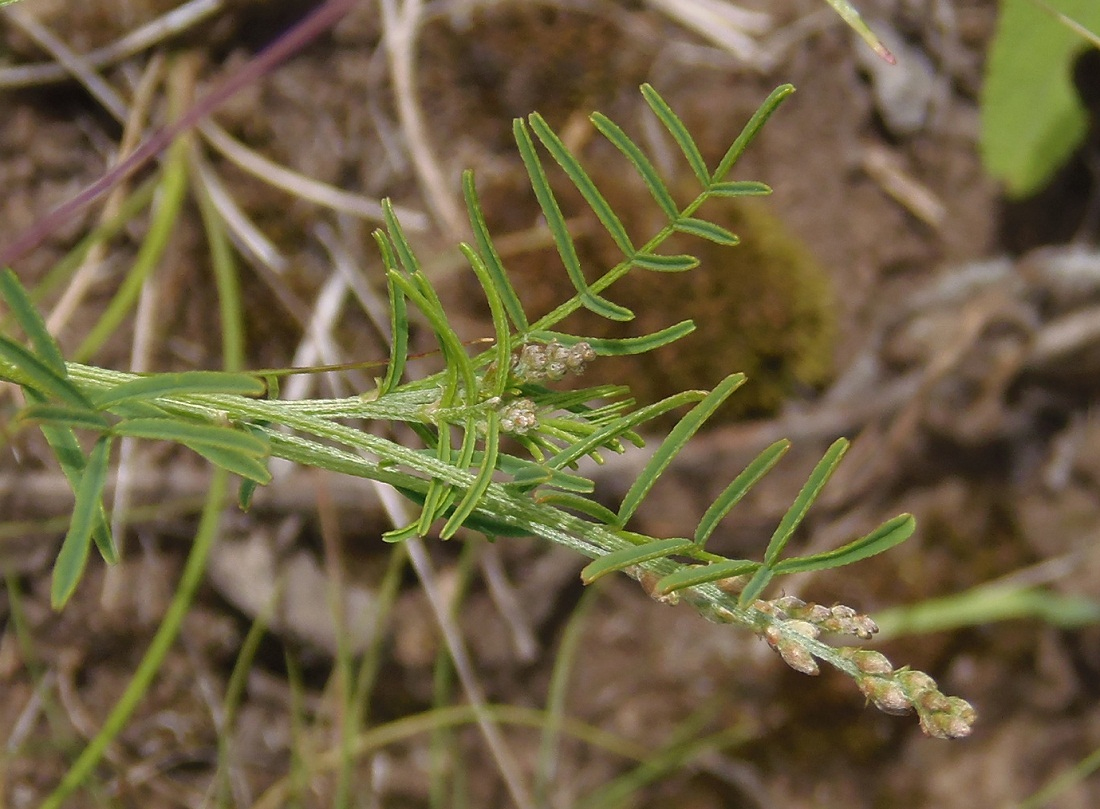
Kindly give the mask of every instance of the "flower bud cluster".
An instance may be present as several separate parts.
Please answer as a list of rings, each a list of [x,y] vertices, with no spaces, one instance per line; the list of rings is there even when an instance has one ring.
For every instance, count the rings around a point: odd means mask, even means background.
[[[536,428],[538,424],[536,405],[530,398],[520,398],[511,401],[500,408],[499,413],[501,430],[507,433],[523,435]]]
[[[886,713],[901,715],[916,709],[922,730],[930,736],[945,739],[961,738],[969,735],[976,716],[974,708],[964,699],[944,695],[939,689],[934,679],[925,673],[906,668],[894,670],[888,659],[879,652],[852,648],[841,650],[842,654],[854,663],[859,670],[856,680],[858,687],[875,706]]]
[[[587,364],[596,358],[596,354],[589,343],[581,341],[569,347],[556,341],[543,344],[531,344],[524,346],[512,360],[512,373],[518,379],[525,382],[542,381],[558,381],[569,373],[578,374],[583,373]]]
[[[802,673],[813,676],[818,675],[820,671],[819,666],[807,649],[795,639],[783,633],[777,624],[771,624],[764,631],[763,635],[771,648],[775,650],[790,667]],[[805,621],[795,620],[788,620],[781,622],[784,628],[804,637],[816,639],[821,632],[817,627]]]
[[[856,612],[853,608],[843,605],[828,607],[818,604],[805,602],[793,596],[785,596],[771,601],[758,601],[754,604],[755,608],[784,621],[792,619],[808,622],[826,633],[835,634],[852,635],[868,641],[880,629],[870,617]]]

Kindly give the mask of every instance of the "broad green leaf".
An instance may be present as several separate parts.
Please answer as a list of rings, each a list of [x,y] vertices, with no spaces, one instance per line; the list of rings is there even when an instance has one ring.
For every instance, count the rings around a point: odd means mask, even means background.
[[[641,86],[641,91],[647,103],[661,122],[673,137],[702,186],[706,189],[711,183],[711,176],[700,151],[687,128],[656,90],[650,84],[646,83]]]
[[[555,340],[566,345],[573,345],[578,342],[587,342],[599,356],[618,356],[643,354],[674,342],[693,332],[696,327],[693,321],[685,320],[672,326],[640,337],[624,338],[609,338],[579,337],[551,331],[532,332],[530,337],[535,340],[545,342]]]
[[[593,292],[584,277],[572,238],[568,232],[564,216],[550,187],[547,177],[535,150],[533,142],[522,119],[515,119],[513,132],[533,189],[544,215],[567,274],[577,291],[582,304],[591,311],[613,321],[629,321],[635,316],[630,310],[613,303]]]
[[[261,485],[265,485],[271,481],[271,474],[267,466],[265,457],[239,451],[220,445],[215,444],[180,441],[182,445],[202,456],[217,466],[240,476],[246,480]]]
[[[668,556],[693,547],[692,541],[684,538],[673,538],[653,541],[649,543],[612,552],[595,560],[582,569],[581,574],[582,581],[586,584],[590,584],[605,575],[639,564]]]
[[[639,147],[612,121],[598,112],[589,117],[596,127],[633,165],[666,217],[671,220],[676,218],[679,213],[677,204],[655,168]]]
[[[1082,140],[1087,128],[1087,115],[1071,82],[1073,59],[1088,46],[1082,38],[1030,0],[1003,0],[994,39],[986,62],[986,72],[981,95],[981,154],[988,172],[1004,182],[1009,195],[1021,198],[1039,189],[1067,159]],[[1100,31],[1100,4],[1093,0],[1051,0],[1050,5],[1093,31]]]
[[[623,254],[628,256],[634,253],[634,248],[624,226],[585,170],[539,113],[532,113],[528,118],[531,128],[546,148],[566,173],[598,218]]]
[[[781,439],[770,446],[758,455],[726,488],[715,500],[707,510],[698,524],[694,538],[698,546],[702,547],[718,525],[744,496],[779,460],[786,453],[790,446],[789,440]]]
[[[67,372],[63,356],[56,341],[49,332],[43,319],[15,274],[11,269],[5,268],[0,275],[0,295],[11,310],[17,322],[30,341],[37,356],[52,370],[59,376],[67,377]]]
[[[712,196],[721,197],[766,196],[772,193],[771,187],[763,183],[754,181],[726,181],[713,184],[708,190],[708,194]]]
[[[0,378],[7,378],[22,386],[32,388],[48,399],[53,399],[79,409],[93,409],[89,400],[68,378],[66,374],[57,372],[51,365],[18,343],[0,334]]]
[[[463,174],[463,190],[471,225],[480,255],[494,281],[495,286],[513,323],[518,331],[523,332],[527,330],[529,325],[519,297],[514,288],[492,241],[476,191],[473,173],[467,169]]]
[[[910,514],[903,514],[888,521],[870,533],[863,537],[834,550],[808,556],[788,558],[777,562],[772,568],[777,575],[822,570],[846,565],[876,555],[892,548],[910,537],[915,529],[915,519]]]
[[[659,580],[656,585],[654,591],[656,595],[666,595],[683,588],[714,582],[719,580],[752,573],[761,567],[761,563],[748,560],[727,560],[706,565],[691,566],[683,568]]]
[[[770,540],[764,555],[764,565],[770,568],[775,565],[786,544],[839,464],[849,445],[848,439],[840,438],[833,443],[811,473],[807,481],[777,527]]]
[[[110,423],[107,418],[95,410],[90,410],[63,405],[45,404],[30,404],[19,413],[19,419],[24,421],[45,422],[77,429],[87,429],[103,432],[110,428]]]
[[[769,584],[774,575],[774,571],[770,568],[766,566],[760,566],[756,571],[738,598],[738,605],[744,607],[751,605]]]
[[[161,440],[187,444],[193,448],[198,445],[207,446],[258,458],[265,458],[271,453],[267,441],[249,432],[234,428],[202,423],[187,422],[169,418],[138,418],[121,421],[111,429],[114,435],[154,440]]]
[[[75,491],[76,497],[69,528],[53,568],[51,584],[51,604],[54,609],[61,609],[71,597],[82,575],[86,562],[93,532],[97,524],[97,518],[102,509],[102,496],[107,477],[111,440],[107,435],[96,441]]]
[[[624,497],[618,513],[620,527],[625,525],[652,488],[658,478],[672,462],[676,456],[717,409],[746,379],[745,375],[738,373],[727,377],[709,393],[676,424],[640,473]]]
[[[660,272],[684,272],[699,266],[699,261],[696,257],[689,255],[661,255],[649,253],[640,253],[629,258],[631,264],[645,270]]]
[[[267,390],[265,383],[257,376],[241,373],[209,371],[191,371],[175,373],[158,373],[132,380],[94,395],[93,401],[97,409],[104,410],[120,402],[131,400],[154,399],[165,396],[204,394],[228,394],[255,397],[263,396]]]
[[[674,227],[676,231],[702,238],[723,246],[736,246],[740,241],[739,237],[723,227],[705,220],[689,217],[683,217],[675,220]]]

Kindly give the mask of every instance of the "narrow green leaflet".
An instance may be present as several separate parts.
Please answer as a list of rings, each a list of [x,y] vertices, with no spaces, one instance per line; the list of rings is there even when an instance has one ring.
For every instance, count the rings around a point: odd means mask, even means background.
[[[674,222],[674,227],[676,231],[702,238],[723,246],[736,246],[740,241],[739,237],[723,227],[705,220],[689,217],[681,217]]]
[[[493,285],[504,304],[505,308],[517,331],[525,332],[529,325],[522,304],[492,241],[477,194],[472,171],[466,170],[463,174],[463,190],[471,225],[479,253],[493,280]]]
[[[51,584],[51,604],[54,609],[59,609],[65,605],[72,595],[82,575],[90,547],[92,534],[103,507],[102,496],[108,472],[109,457],[111,440],[107,435],[96,441],[75,491],[76,499],[69,528],[53,568]]]
[[[616,514],[601,504],[590,499],[579,495],[567,492],[550,492],[544,493],[540,492],[537,497],[538,502],[548,504],[562,509],[575,511],[590,517],[602,524],[613,524]]]
[[[772,568],[777,575],[822,570],[846,565],[876,555],[892,548],[909,538],[915,529],[916,522],[911,514],[903,514],[888,521],[870,533],[863,537],[834,550],[808,556],[788,558],[777,562]]]
[[[656,202],[668,219],[675,219],[679,214],[679,209],[674,199],[655,168],[639,147],[627,136],[619,126],[602,114],[597,112],[590,117],[597,130],[621,152],[635,168]]]
[[[564,216],[550,187],[548,180],[536,153],[533,142],[522,119],[515,119],[513,132],[533,189],[545,217],[564,267],[577,292],[583,305],[595,313],[614,321],[628,321],[634,318],[633,312],[602,297],[592,291],[584,277],[572,238],[568,232]]]
[[[122,421],[114,426],[112,433],[119,436],[127,436],[151,440],[163,440],[195,446],[200,445],[258,458],[267,458],[270,454],[270,447],[267,441],[252,433],[239,429],[203,423],[185,422],[170,418],[136,418]]]
[[[715,411],[746,379],[745,375],[738,373],[726,378],[708,394],[678,422],[648,462],[625,496],[618,513],[620,527],[625,525],[652,488],[656,481],[692,437]]]
[[[666,595],[684,588],[713,582],[754,572],[761,567],[761,563],[748,560],[728,560],[711,564],[685,567],[659,580],[654,588],[657,595]]]
[[[595,485],[591,479],[576,475],[512,456],[502,454],[498,465],[502,472],[510,476],[511,480],[505,485],[510,488],[527,491],[538,486],[547,486],[554,489],[585,494],[594,491]]]
[[[760,106],[743,128],[720,162],[713,176],[716,182],[709,189],[711,193],[716,193],[717,188],[723,186],[755,186],[764,190],[746,192],[750,194],[771,193],[771,189],[761,183],[744,182],[740,183],[729,183],[722,180],[730,172],[749,144],[754,140],[765,123],[778,108],[796,90],[792,84],[783,84],[776,88]],[[742,196],[745,192],[741,192],[732,195]]]
[[[640,337],[624,338],[611,338],[579,337],[558,332],[542,330],[530,333],[530,339],[542,342],[557,341],[565,345],[570,346],[582,341],[588,343],[598,356],[618,356],[643,354],[681,339],[694,331],[696,327],[693,321],[685,320],[661,330]]]
[[[383,260],[387,270],[387,289],[390,307],[391,342],[390,357],[385,377],[379,387],[379,396],[384,396],[396,388],[401,382],[404,373],[408,352],[409,328],[406,299],[403,292],[389,275],[390,271],[396,272],[393,257],[389,250],[388,242],[380,231],[376,231],[375,238],[383,252]]]
[[[54,399],[76,408],[93,409],[87,397],[69,381],[65,372],[60,373],[25,347],[0,334],[0,378],[6,378],[22,386],[31,388],[49,399]]]
[[[680,148],[700,183],[705,188],[710,186],[712,179],[701,152],[682,121],[650,84],[646,83],[641,86],[641,91],[647,103],[661,122],[669,132]]]
[[[686,404],[697,402],[704,398],[704,393],[697,391],[686,391],[635,411],[594,433],[586,439],[564,449],[545,463],[552,468],[560,468],[573,464],[582,457],[604,446],[610,441],[628,433],[636,426]]]
[[[28,338],[38,357],[53,371],[60,376],[68,376],[63,356],[57,343],[49,332],[44,321],[15,274],[10,268],[5,268],[0,275],[0,295],[11,310],[19,325]]]
[[[167,396],[202,394],[228,394],[255,397],[264,396],[268,386],[258,377],[250,374],[212,371],[190,371],[174,373],[160,373],[135,379],[99,393],[92,399],[97,409],[105,410],[118,403],[129,400],[147,400]]]
[[[101,432],[106,431],[111,426],[107,418],[97,411],[63,405],[45,404],[30,404],[18,413],[18,418],[23,421],[48,422],[54,425],[63,425],[70,428],[95,430]]]
[[[497,413],[489,412],[487,422],[485,439],[485,449],[479,471],[473,483],[447,521],[440,533],[441,539],[448,539],[452,537],[476,508],[492,481],[493,474],[496,470],[496,464],[499,448],[499,417]]]
[[[790,447],[790,440],[781,439],[770,446],[758,455],[726,488],[715,500],[707,510],[698,524],[694,538],[699,548],[704,545],[720,522],[727,516],[730,511],[761,478],[770,471]]]
[[[382,202],[383,215],[387,233],[393,244],[397,258],[403,270],[409,275],[415,275],[420,273],[420,266],[399,222],[393,209],[392,202],[385,198]]]
[[[764,565],[770,568],[775,565],[786,544],[839,464],[849,445],[848,439],[840,438],[835,441],[815,467],[793,503],[784,516],[770,540],[764,555]]]
[[[260,485],[265,485],[271,481],[272,477],[266,462],[266,458],[257,456],[227,448],[219,445],[181,441],[180,443],[208,460],[212,463],[242,477],[247,481]]]
[[[491,393],[498,397],[503,395],[509,381],[509,371],[512,358],[511,334],[505,303],[496,286],[492,274],[474,249],[466,243],[461,243],[459,247],[473,270],[482,288],[489,306],[494,327],[496,362],[497,371]]]
[[[772,193],[771,187],[763,183],[754,181],[724,181],[713,184],[708,190],[709,195],[719,197],[768,196]]]
[[[857,9],[847,0],[825,0],[836,12],[878,55],[889,63],[894,64],[895,60],[890,52],[863,20]]]
[[[699,261],[696,257],[684,254],[671,256],[648,253],[640,253],[630,258],[630,263],[642,269],[658,272],[686,272],[699,266]]]
[[[586,584],[590,584],[605,575],[639,564],[668,556],[693,547],[694,543],[685,537],[659,540],[642,545],[611,552],[587,565],[581,572],[582,581]]]
[[[624,255],[631,256],[634,252],[634,247],[621,221],[578,161],[569,151],[561,140],[538,113],[532,113],[528,118],[531,128],[549,152],[563,169],[579,191]]]
[[[774,575],[774,570],[766,566],[762,566],[757,569],[744,589],[739,596],[738,601],[739,606],[746,607],[752,604],[767,586],[770,582]]]

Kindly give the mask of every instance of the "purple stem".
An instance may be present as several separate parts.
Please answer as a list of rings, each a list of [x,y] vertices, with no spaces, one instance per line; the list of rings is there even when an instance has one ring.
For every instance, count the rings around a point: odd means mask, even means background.
[[[332,27],[349,11],[355,0],[326,0],[324,3],[258,53],[242,67],[219,84],[175,121],[156,131],[125,158],[84,189],[46,214],[6,247],[0,248],[0,267],[7,266],[42,244],[51,233],[105,193],[141,168],[171,144],[174,139],[195,125],[238,91],[259,79]]]

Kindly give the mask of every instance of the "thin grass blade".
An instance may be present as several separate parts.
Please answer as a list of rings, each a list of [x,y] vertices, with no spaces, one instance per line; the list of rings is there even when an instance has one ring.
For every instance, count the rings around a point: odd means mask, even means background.
[[[808,556],[790,558],[779,561],[772,567],[777,575],[815,571],[842,566],[879,554],[892,548],[909,538],[915,530],[916,522],[911,514],[903,514],[886,522],[865,536],[834,550]]]
[[[518,331],[525,332],[528,328],[529,324],[518,295],[510,280],[498,253],[492,241],[477,194],[472,171],[466,170],[463,174],[463,190],[471,225],[479,253],[493,280],[493,284],[501,298],[510,318]]]
[[[682,121],[654,88],[647,82],[640,87],[645,100],[657,117],[669,132],[680,148],[701,185],[706,189],[711,183],[711,176],[701,152]]]
[[[770,471],[790,447],[790,440],[781,439],[770,446],[758,455],[726,488],[714,501],[702,517],[695,532],[694,539],[699,547],[704,546],[716,527],[729,513],[753,486]]]
[[[582,271],[577,253],[559,205],[550,187],[547,177],[535,150],[533,142],[522,119],[515,119],[513,132],[533,189],[544,215],[567,274],[577,291],[582,304],[593,312],[613,321],[629,321],[635,316],[631,311],[600,296],[590,289]]]
[[[710,392],[675,425],[662,444],[648,462],[625,496],[618,512],[620,527],[625,525],[655,484],[658,478],[672,462],[676,456],[723,402],[746,380],[745,374],[730,375]]]
[[[602,114],[597,112],[590,117],[597,130],[615,146],[631,163],[635,168],[658,205],[669,220],[675,219],[679,214],[679,209],[674,199],[655,168],[643,152],[623,131],[619,126]]]
[[[528,118],[531,128],[552,156],[562,168],[584,198],[624,255],[631,256],[636,251],[625,228],[620,220],[580,163],[546,122],[539,113],[532,113]]]
[[[686,567],[660,579],[655,586],[654,592],[658,595],[666,595],[685,588],[713,582],[754,572],[761,567],[761,563],[748,560],[727,560],[711,564]]]
[[[587,565],[581,572],[581,579],[586,584],[590,584],[605,575],[639,564],[668,556],[685,550],[694,546],[691,540],[684,538],[661,539],[639,546],[627,548],[607,554]]]
[[[764,564],[769,568],[775,565],[787,542],[806,514],[839,464],[849,445],[848,439],[840,438],[833,443],[815,467],[793,503],[784,516],[770,540],[764,555]]]
[[[740,242],[740,238],[725,228],[709,221],[691,217],[684,217],[676,220],[673,226],[676,231],[705,239],[723,246],[734,246]]]
[[[69,528],[53,568],[51,582],[51,604],[54,609],[61,609],[71,597],[82,575],[87,559],[93,531],[97,524],[97,518],[102,509],[102,497],[107,478],[111,438],[103,435],[94,445],[75,491],[76,497]]]
[[[134,400],[148,400],[166,396],[202,394],[226,394],[253,397],[264,396],[268,386],[258,377],[250,374],[212,371],[190,371],[175,373],[161,373],[132,380],[100,393],[92,399],[98,409],[104,410],[123,401]]]

